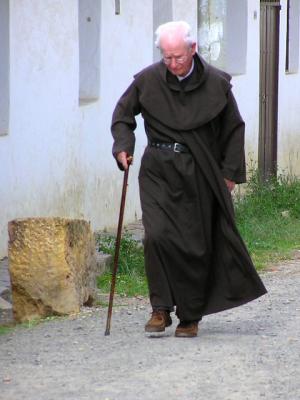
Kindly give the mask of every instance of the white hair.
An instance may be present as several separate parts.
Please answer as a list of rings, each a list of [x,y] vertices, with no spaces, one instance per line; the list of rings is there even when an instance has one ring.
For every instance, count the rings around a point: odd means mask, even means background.
[[[183,40],[190,46],[196,42],[192,36],[191,35],[191,28],[189,24],[187,22],[183,21],[173,21],[162,24],[158,27],[155,32],[156,38],[155,42],[155,46],[160,49],[160,41],[163,34],[167,33],[172,34],[180,32],[182,35]]]

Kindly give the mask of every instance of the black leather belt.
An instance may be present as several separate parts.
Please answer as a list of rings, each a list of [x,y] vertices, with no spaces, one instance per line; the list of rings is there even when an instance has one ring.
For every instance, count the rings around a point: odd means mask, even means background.
[[[154,147],[154,148],[171,150],[175,152],[184,153],[190,153],[190,152],[189,148],[185,145],[179,143],[163,142],[150,142],[149,145],[150,147]]]

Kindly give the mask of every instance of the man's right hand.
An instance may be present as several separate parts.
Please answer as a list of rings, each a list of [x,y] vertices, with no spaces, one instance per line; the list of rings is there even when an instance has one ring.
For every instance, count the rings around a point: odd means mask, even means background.
[[[117,153],[116,157],[118,162],[123,166],[124,170],[126,170],[127,169],[130,162],[128,160],[128,156],[127,152],[123,151],[118,153]]]

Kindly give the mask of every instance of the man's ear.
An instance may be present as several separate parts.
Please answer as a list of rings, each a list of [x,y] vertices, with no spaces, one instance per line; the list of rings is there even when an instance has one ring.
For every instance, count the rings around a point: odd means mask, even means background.
[[[196,52],[197,46],[196,42],[194,43],[193,43],[191,47],[192,53],[193,56]]]

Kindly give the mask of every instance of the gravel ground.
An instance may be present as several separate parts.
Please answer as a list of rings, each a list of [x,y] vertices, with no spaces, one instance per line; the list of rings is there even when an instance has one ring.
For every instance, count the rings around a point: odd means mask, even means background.
[[[31,329],[19,328],[10,333],[0,336],[0,399],[7,400],[70,400],[151,400],[155,399],[212,400],[242,400],[277,399],[300,400],[300,259],[264,272],[262,276],[269,293],[258,300],[236,309],[206,317],[201,324],[198,337],[193,339],[175,338],[176,318],[166,334],[159,338],[146,338],[143,332],[144,324],[148,318],[150,310],[147,300],[141,298],[131,299],[116,299],[110,336],[104,336],[107,308],[83,309],[79,315],[45,322]]]

